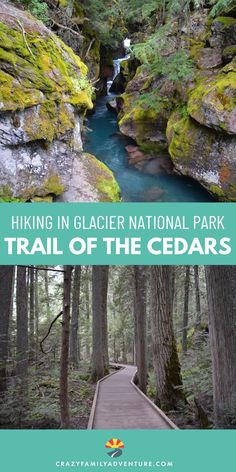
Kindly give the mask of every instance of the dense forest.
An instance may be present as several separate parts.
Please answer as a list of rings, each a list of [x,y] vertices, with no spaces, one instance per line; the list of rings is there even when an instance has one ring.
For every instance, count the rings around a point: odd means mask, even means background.
[[[99,0],[3,0],[0,12],[0,61],[1,107],[0,111],[1,135],[0,202],[35,201],[117,201],[210,201],[236,201],[235,121],[236,99],[236,74],[235,65],[236,43],[236,8],[233,0]]]
[[[122,364],[137,365],[135,381],[138,387],[182,429],[236,428],[236,375],[235,353],[236,345],[235,304],[236,270],[234,266],[177,266],[119,266],[115,267],[101,266],[28,266],[0,266],[0,427],[10,429],[55,429],[59,428],[86,429],[92,405],[96,382]]]

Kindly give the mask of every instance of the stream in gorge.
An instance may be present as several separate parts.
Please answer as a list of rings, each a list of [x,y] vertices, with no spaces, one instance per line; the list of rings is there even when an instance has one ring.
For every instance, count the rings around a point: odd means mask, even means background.
[[[128,153],[125,148],[129,144],[133,144],[133,140],[122,135],[119,130],[117,116],[113,111],[107,109],[106,103],[116,96],[109,93],[107,96],[98,98],[96,104],[96,110],[94,114],[88,117],[87,126],[89,130],[87,134],[87,139],[85,145],[85,150],[94,155],[111,169],[119,185],[121,192],[122,200],[126,202],[153,202],[157,201],[164,202],[207,202],[214,201],[213,197],[198,183],[192,179],[174,174],[168,174],[163,172],[155,175],[141,171],[128,165]],[[117,65],[122,60],[114,60],[115,75],[120,71]]]

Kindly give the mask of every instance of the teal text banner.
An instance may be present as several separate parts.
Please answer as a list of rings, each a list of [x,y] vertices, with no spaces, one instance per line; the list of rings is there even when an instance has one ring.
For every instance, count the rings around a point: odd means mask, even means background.
[[[24,431],[0,431],[1,451],[0,470],[6,472],[62,472],[98,470],[141,470],[177,472],[235,472],[235,462],[234,451],[236,436],[236,431],[200,431],[166,431],[143,431],[139,430],[131,431],[81,431],[77,430],[63,431],[38,431],[28,430]],[[112,438],[119,439],[123,442],[124,446],[119,457],[112,457],[108,454],[110,450],[105,447],[107,442]]]
[[[129,203],[111,204],[101,203],[49,204],[45,203],[25,204],[4,204],[0,205],[0,265],[24,264],[71,265],[176,265],[236,265],[236,203],[231,203]]]

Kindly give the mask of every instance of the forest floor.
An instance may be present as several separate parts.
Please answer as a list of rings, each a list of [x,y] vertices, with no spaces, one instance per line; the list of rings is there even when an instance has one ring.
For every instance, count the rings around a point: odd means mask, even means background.
[[[48,358],[39,362],[36,369],[34,364],[29,370],[27,401],[23,401],[19,394],[19,388],[13,375],[9,377],[10,381],[7,396],[0,398],[0,429],[60,429],[60,423],[59,384],[60,370],[59,362]],[[203,342],[201,353],[197,353],[195,349],[190,349],[186,356],[180,355],[182,370],[183,386],[188,402],[184,408],[178,411],[166,411],[167,416],[181,429],[212,429],[212,407],[213,403],[210,370],[211,366],[209,358],[206,354],[206,346]],[[88,422],[92,406],[96,385],[90,382],[90,367],[88,363],[81,362],[78,369],[69,369],[69,385],[70,413],[71,429],[87,429]],[[153,402],[155,397],[155,376],[153,371],[149,372],[148,395]]]
[[[17,398],[17,391],[14,386],[10,387],[7,397],[0,401],[0,429],[58,429],[60,426],[59,385],[59,363],[55,363],[50,366],[41,366],[37,373],[33,367],[31,370],[28,383],[28,401],[23,405]],[[69,378],[70,417],[71,425],[71,429],[87,429],[88,422],[91,409],[96,386],[90,382],[89,365],[83,364],[77,369],[70,369]]]

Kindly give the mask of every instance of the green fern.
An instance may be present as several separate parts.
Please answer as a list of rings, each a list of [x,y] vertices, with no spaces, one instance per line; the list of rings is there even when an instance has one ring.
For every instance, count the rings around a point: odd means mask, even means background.
[[[235,4],[235,1],[233,0],[217,0],[210,13],[210,17],[214,18],[215,17],[220,14],[227,12],[227,10]]]
[[[144,110],[148,110],[158,112],[164,109],[168,109],[170,104],[169,100],[167,97],[159,95],[159,88],[148,92],[145,92],[141,95],[135,100],[135,106],[140,107]]]
[[[186,53],[182,48],[173,53],[168,54],[168,46],[169,48],[168,35],[172,24],[168,24],[159,28],[157,33],[149,38],[145,43],[140,43],[134,46],[133,49],[134,56],[144,65],[148,72],[155,76],[164,75],[171,81],[176,82],[186,77],[190,77],[193,73],[193,65],[191,59],[188,58]]]

